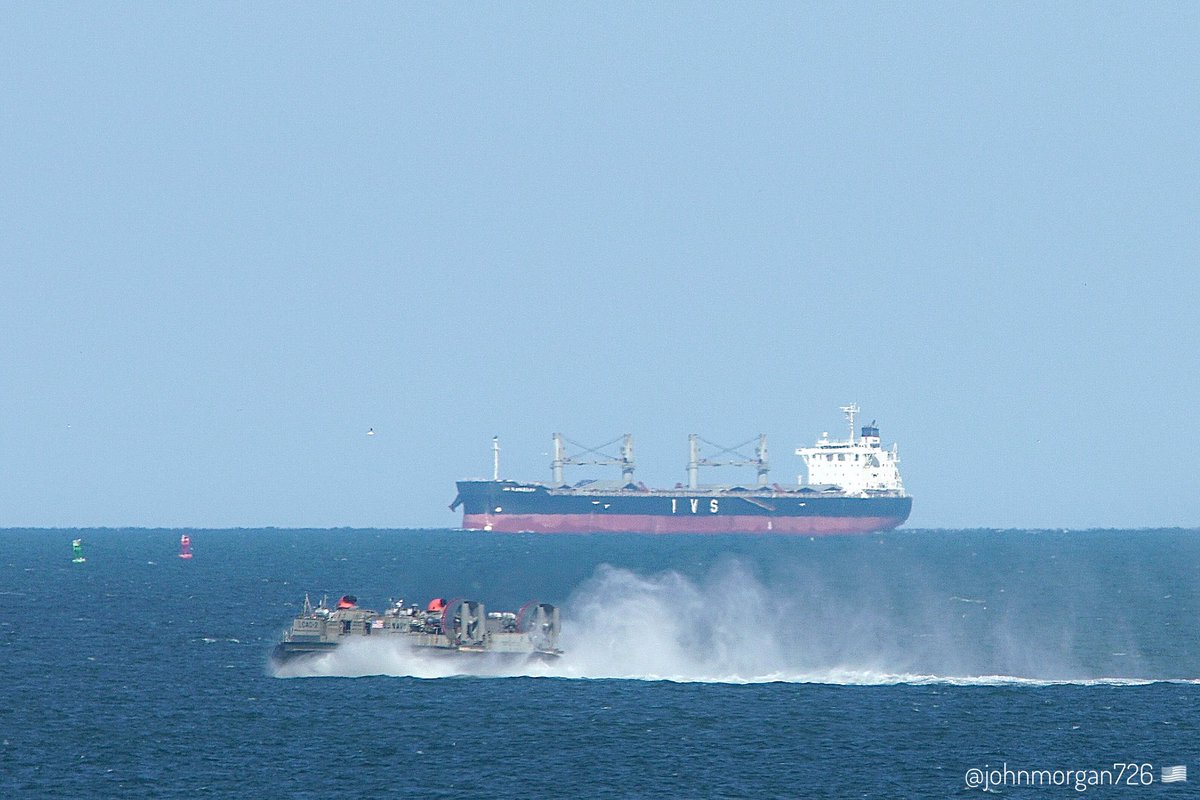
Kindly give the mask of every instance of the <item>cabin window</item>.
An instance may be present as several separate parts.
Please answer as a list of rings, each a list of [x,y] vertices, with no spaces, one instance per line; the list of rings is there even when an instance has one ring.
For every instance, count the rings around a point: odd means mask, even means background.
[[[352,621],[348,620],[342,620],[342,633],[347,634],[351,632]]]

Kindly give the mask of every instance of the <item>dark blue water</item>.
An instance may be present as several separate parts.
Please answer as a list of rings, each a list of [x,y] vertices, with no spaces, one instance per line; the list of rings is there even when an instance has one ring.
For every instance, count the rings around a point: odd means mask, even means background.
[[[564,537],[498,536],[442,531],[192,531],[194,560],[177,559],[178,530],[0,531],[0,634],[5,680],[0,716],[0,797],[667,797],[942,797],[963,793],[969,768],[1113,770],[1113,763],[1151,764],[1128,786],[1084,786],[1088,796],[1188,794],[1187,785],[1159,783],[1161,766],[1187,765],[1200,783],[1200,642],[1200,531],[1001,532],[902,531],[880,536],[817,540],[611,536]],[[396,597],[470,596],[500,610],[535,598],[563,605],[565,658],[557,665],[471,676],[435,673],[392,652],[360,649],[278,678],[267,666],[267,653],[306,593],[353,594],[375,608]],[[1081,793],[1074,787],[999,787],[1007,797],[1046,797]],[[88,562],[70,564],[70,539],[83,534]]]

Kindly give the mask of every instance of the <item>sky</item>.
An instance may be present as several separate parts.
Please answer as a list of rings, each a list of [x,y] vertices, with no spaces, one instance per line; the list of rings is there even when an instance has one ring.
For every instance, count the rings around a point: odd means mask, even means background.
[[[639,480],[665,486],[685,479],[688,433],[728,446],[767,434],[774,481],[793,482],[802,469],[793,449],[846,430],[838,407],[855,401],[899,450],[915,528],[1200,527],[1200,483],[1191,448],[1200,333],[1200,9],[1184,3],[583,4],[4,4],[0,29],[0,527],[455,527],[454,480],[491,475],[491,437],[500,436],[504,477],[548,481],[552,433],[592,446],[632,433]],[[752,470],[725,468],[701,480],[748,480]],[[614,469],[576,467],[566,477],[617,477]]]

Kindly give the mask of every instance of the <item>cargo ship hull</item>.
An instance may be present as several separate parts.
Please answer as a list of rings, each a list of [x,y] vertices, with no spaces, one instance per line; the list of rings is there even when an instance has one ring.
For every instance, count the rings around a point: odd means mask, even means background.
[[[626,489],[612,492],[596,492],[583,489],[495,480],[458,482],[458,496],[451,508],[463,507],[463,529],[503,532],[697,534],[832,535],[861,534],[893,529],[908,520],[913,498],[898,494],[848,495],[841,492],[807,488],[750,490],[733,488],[716,491]]]

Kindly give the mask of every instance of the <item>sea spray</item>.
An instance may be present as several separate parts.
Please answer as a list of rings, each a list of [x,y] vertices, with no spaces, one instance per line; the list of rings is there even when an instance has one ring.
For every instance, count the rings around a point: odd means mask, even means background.
[[[564,609],[563,657],[549,661],[515,661],[485,656],[448,658],[413,652],[400,643],[354,641],[332,653],[292,664],[276,672],[280,677],[385,675],[439,678],[462,675],[654,680],[725,683],[795,682],[858,685],[905,683],[1036,683],[1139,682],[1186,677],[1117,670],[1080,655],[1080,643],[1063,639],[1073,621],[1041,612],[1042,604],[1029,605],[1027,589],[1018,603],[951,593],[929,585],[918,571],[886,581],[887,569],[874,564],[849,580],[833,581],[800,567],[764,583],[743,560],[726,557],[697,578],[669,570],[647,574],[603,564],[573,592]],[[1133,653],[1138,643],[1129,639],[1120,645]],[[1115,645],[1102,638],[1104,652]]]

